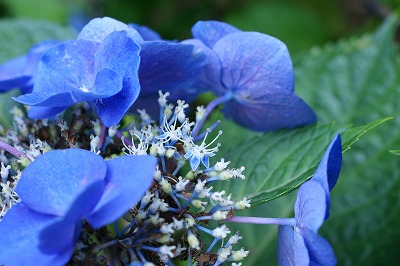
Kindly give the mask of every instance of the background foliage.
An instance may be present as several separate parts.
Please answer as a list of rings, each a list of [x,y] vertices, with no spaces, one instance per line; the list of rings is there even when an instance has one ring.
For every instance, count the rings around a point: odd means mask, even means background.
[[[400,122],[398,117],[400,92],[400,63],[396,40],[397,18],[392,17],[378,27],[382,20],[399,4],[396,0],[376,1],[358,0],[344,1],[293,0],[249,1],[239,0],[227,1],[173,0],[135,1],[121,0],[117,1],[105,0],[100,1],[0,0],[0,15],[5,17],[41,18],[67,26],[80,27],[91,17],[107,15],[124,21],[145,24],[159,31],[167,39],[182,39],[190,37],[190,27],[198,20],[216,19],[228,22],[244,30],[261,31],[275,36],[286,42],[293,56],[296,76],[296,91],[317,113],[320,122],[315,126],[289,131],[264,134],[254,133],[238,127],[228,121],[223,121],[222,126],[224,133],[221,153],[237,167],[245,165],[247,178],[245,186],[235,185],[223,188],[235,192],[236,197],[246,195],[253,196],[256,203],[269,202],[250,209],[241,214],[268,217],[291,217],[296,193],[291,193],[277,199],[273,198],[295,188],[312,174],[331,138],[339,132],[344,132],[344,143],[350,145],[359,137],[368,131],[344,156],[344,164],[340,179],[332,194],[331,216],[322,229],[322,233],[333,245],[340,265],[396,265],[400,257],[397,244],[400,240],[400,157],[388,152],[400,148]],[[68,29],[45,22],[17,21],[3,20],[0,24],[0,62],[25,51],[34,43],[49,38],[63,39],[72,37],[74,29]],[[276,226],[262,226],[232,225],[245,236],[243,245],[251,249],[252,255],[245,261],[245,265],[276,265]],[[2,115],[0,121],[4,126],[7,122],[6,115]],[[7,102],[2,99],[3,110],[8,110]],[[257,187],[261,180],[264,185]]]

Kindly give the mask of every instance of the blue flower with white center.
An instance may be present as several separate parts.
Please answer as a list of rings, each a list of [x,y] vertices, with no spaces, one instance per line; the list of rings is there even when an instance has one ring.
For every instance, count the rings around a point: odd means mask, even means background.
[[[219,150],[220,144],[218,143],[215,147],[211,148],[208,147],[213,144],[222,133],[222,131],[219,131],[217,136],[210,143],[206,144],[205,141],[210,130],[208,128],[206,136],[205,135],[203,140],[200,145],[194,144],[192,140],[187,144],[189,147],[183,158],[190,159],[190,163],[192,171],[196,171],[200,164],[201,163],[207,168],[209,168],[209,158],[214,156],[217,151]]]
[[[278,259],[280,265],[336,265],[336,259],[332,248],[328,242],[316,233],[328,216],[329,212],[329,192],[336,183],[340,171],[342,159],[341,136],[337,136],[331,143],[326,152],[313,178],[302,185],[299,189],[295,206],[295,215],[296,223],[294,227],[287,225],[280,225],[278,239]]]
[[[65,42],[47,50],[39,63],[32,92],[18,97],[14,100],[31,106],[28,115],[32,118],[45,118],[53,116],[63,111],[70,106],[78,102],[88,102],[106,126],[111,127],[119,122],[138,96],[140,89],[138,74],[140,46],[136,43],[142,39],[139,34],[133,29],[122,23],[110,18],[93,19],[83,28],[77,39]]]
[[[199,76],[197,85],[204,89],[212,91],[219,96],[214,104],[224,103],[223,111],[226,116],[241,125],[259,131],[269,131],[312,124],[316,121],[316,116],[310,107],[294,93],[294,77],[291,59],[285,44],[275,38],[265,34],[254,32],[243,32],[228,24],[215,21],[198,21],[191,30],[195,39],[184,42],[195,45],[197,49],[204,52],[207,57],[205,66]]]
[[[63,265],[68,262],[73,252],[74,246],[80,234],[83,219],[96,229],[115,221],[139,201],[151,184],[157,160],[150,156],[124,156],[106,161],[100,156],[89,151],[78,149],[66,149],[47,152],[36,159],[24,170],[16,190],[20,198],[21,202],[12,207],[0,223],[0,264],[11,265],[30,265],[33,261],[43,265]]]
[[[34,81],[34,77],[36,72],[38,63],[43,54],[50,48],[60,43],[57,41],[44,41],[32,47],[27,54],[17,57],[6,62],[0,66],[0,92],[5,92],[15,88],[20,88],[22,93],[31,93]]]

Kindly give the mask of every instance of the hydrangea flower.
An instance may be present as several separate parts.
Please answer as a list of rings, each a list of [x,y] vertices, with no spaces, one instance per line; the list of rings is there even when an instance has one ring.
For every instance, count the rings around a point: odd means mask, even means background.
[[[326,152],[317,170],[312,179],[306,182],[300,187],[295,204],[295,217],[296,223],[294,227],[287,225],[280,225],[278,239],[278,259],[280,265],[336,265],[336,259],[332,248],[328,242],[322,237],[318,235],[318,230],[328,216],[329,210],[329,192],[336,183],[340,171],[342,158],[341,155],[342,150],[340,136],[337,136],[331,143]]]
[[[46,118],[56,115],[75,103],[87,101],[105,125],[109,127],[119,122],[138,96],[140,89],[138,75],[140,46],[135,42],[141,39],[140,35],[134,30],[122,23],[117,23],[111,19],[106,18],[93,20],[84,27],[76,40],[67,41],[47,50],[39,63],[32,93],[19,96],[15,101],[32,106],[28,113],[31,118]]]
[[[34,77],[36,72],[38,63],[45,52],[51,47],[60,43],[57,41],[45,41],[35,45],[29,50],[27,54],[17,57],[6,62],[0,66],[0,92],[5,92],[15,88],[20,88],[22,93],[31,93],[34,81]]]
[[[141,59],[139,71],[139,78],[141,86],[141,93],[139,98],[132,107],[132,111],[139,109],[145,109],[152,117],[157,117],[158,113],[158,103],[154,100],[158,99],[158,91],[168,92],[170,101],[184,100],[189,103],[194,100],[200,91],[195,86],[195,82],[203,65],[205,58],[205,54],[190,44],[164,40],[154,31],[147,27],[134,24],[128,24],[139,32],[144,40],[143,42],[139,42],[142,48],[140,55]]]
[[[198,86],[212,91],[220,97],[218,103],[224,103],[224,114],[243,126],[260,131],[269,131],[311,124],[316,121],[316,116],[310,107],[294,93],[294,77],[291,59],[285,44],[275,38],[265,34],[254,32],[243,32],[228,24],[215,21],[198,21],[191,30],[195,39],[186,41],[186,43],[193,44],[207,55],[207,62],[198,79]]]
[[[203,53],[194,49],[193,45],[185,44],[162,40],[157,33],[146,27],[140,26],[134,24],[128,25],[111,18],[105,17],[93,19],[82,30],[76,40],[64,42],[50,49],[49,45],[33,49],[29,54],[11,61],[0,67],[0,88],[4,91],[17,86],[23,88],[23,93],[30,93],[16,98],[19,103],[30,105],[29,116],[37,119],[51,117],[63,111],[74,103],[87,101],[108,128],[118,123],[137,98],[141,89],[141,97],[131,109],[135,111],[144,107],[151,112],[157,108],[156,100],[160,89],[171,93],[170,98],[174,100],[180,99],[193,100],[199,92],[191,86],[199,72],[205,57]]]
[[[7,265],[29,265],[34,262],[44,265],[62,265],[68,262],[73,252],[74,246],[80,234],[83,218],[95,229],[113,222],[127,211],[139,201],[152,182],[157,159],[150,156],[123,156],[106,161],[99,155],[85,150],[77,149],[49,151],[36,159],[24,170],[16,190],[20,198],[21,202],[12,207],[0,223],[0,263]]]
[[[129,23],[128,25],[133,28],[140,34],[144,41],[162,41],[162,39],[160,35],[157,32],[146,26],[137,24],[135,23]]]

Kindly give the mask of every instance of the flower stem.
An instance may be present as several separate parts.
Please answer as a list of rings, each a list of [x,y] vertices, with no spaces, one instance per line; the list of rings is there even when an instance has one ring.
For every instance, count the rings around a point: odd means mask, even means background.
[[[133,144],[130,140],[124,137],[122,133],[121,132],[117,130],[115,135],[119,138],[120,138],[122,142],[123,142],[127,145],[132,146]],[[124,138],[122,138],[123,136]]]
[[[196,137],[204,123],[210,114],[218,105],[223,103],[227,101],[232,97],[230,93],[226,93],[226,94],[213,100],[207,105],[206,110],[204,116],[200,121],[196,123],[195,127],[193,129],[192,135],[195,140],[196,138]]]
[[[107,128],[102,122],[101,125],[101,130],[102,128],[99,141],[99,147],[102,147],[104,143],[106,133],[107,129]]]
[[[27,155],[22,152],[18,150],[12,146],[2,141],[0,141],[0,149],[2,149],[10,153],[16,157],[23,157],[29,159],[29,157]]]
[[[228,222],[242,223],[257,224],[269,224],[288,225],[295,226],[296,224],[296,219],[294,218],[271,218],[255,217],[237,216],[233,216],[230,218],[223,221]]]

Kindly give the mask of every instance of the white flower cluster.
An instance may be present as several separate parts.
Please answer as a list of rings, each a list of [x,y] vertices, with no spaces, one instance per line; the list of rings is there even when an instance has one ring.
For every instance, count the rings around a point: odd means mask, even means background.
[[[244,249],[234,250],[232,245],[236,244],[241,237],[236,233],[226,241],[231,232],[225,223],[213,229],[208,229],[209,220],[222,221],[232,216],[235,210],[241,210],[250,207],[250,200],[246,198],[235,201],[230,193],[228,196],[225,190],[215,192],[211,184],[217,181],[224,181],[234,178],[244,179],[244,167],[238,168],[228,168],[229,162],[223,158],[210,167],[210,159],[218,150],[220,144],[214,144],[222,132],[218,132],[214,139],[207,143],[207,138],[212,130],[208,129],[197,136],[193,135],[192,130],[204,115],[204,108],[197,108],[196,122],[190,122],[184,111],[189,106],[183,101],[178,101],[176,107],[166,102],[167,94],[160,93],[159,101],[162,112],[160,124],[154,124],[153,120],[144,110],[140,110],[141,123],[133,122],[128,129],[132,139],[123,138],[124,152],[128,154],[150,154],[159,158],[160,164],[155,172],[153,185],[143,197],[140,203],[125,218],[129,224],[123,231],[131,230],[132,234],[126,235],[130,242],[134,243],[136,254],[144,254],[140,259],[142,263],[149,260],[149,252],[155,252],[158,256],[160,261],[168,265],[172,265],[171,258],[177,258],[196,262],[203,254],[214,254],[207,263],[211,265],[219,265],[228,261],[236,262],[241,260],[249,254]],[[214,238],[213,242],[207,246],[202,240],[204,232]],[[189,170],[184,171],[186,165],[190,165]],[[220,249],[215,244],[221,243]]]

